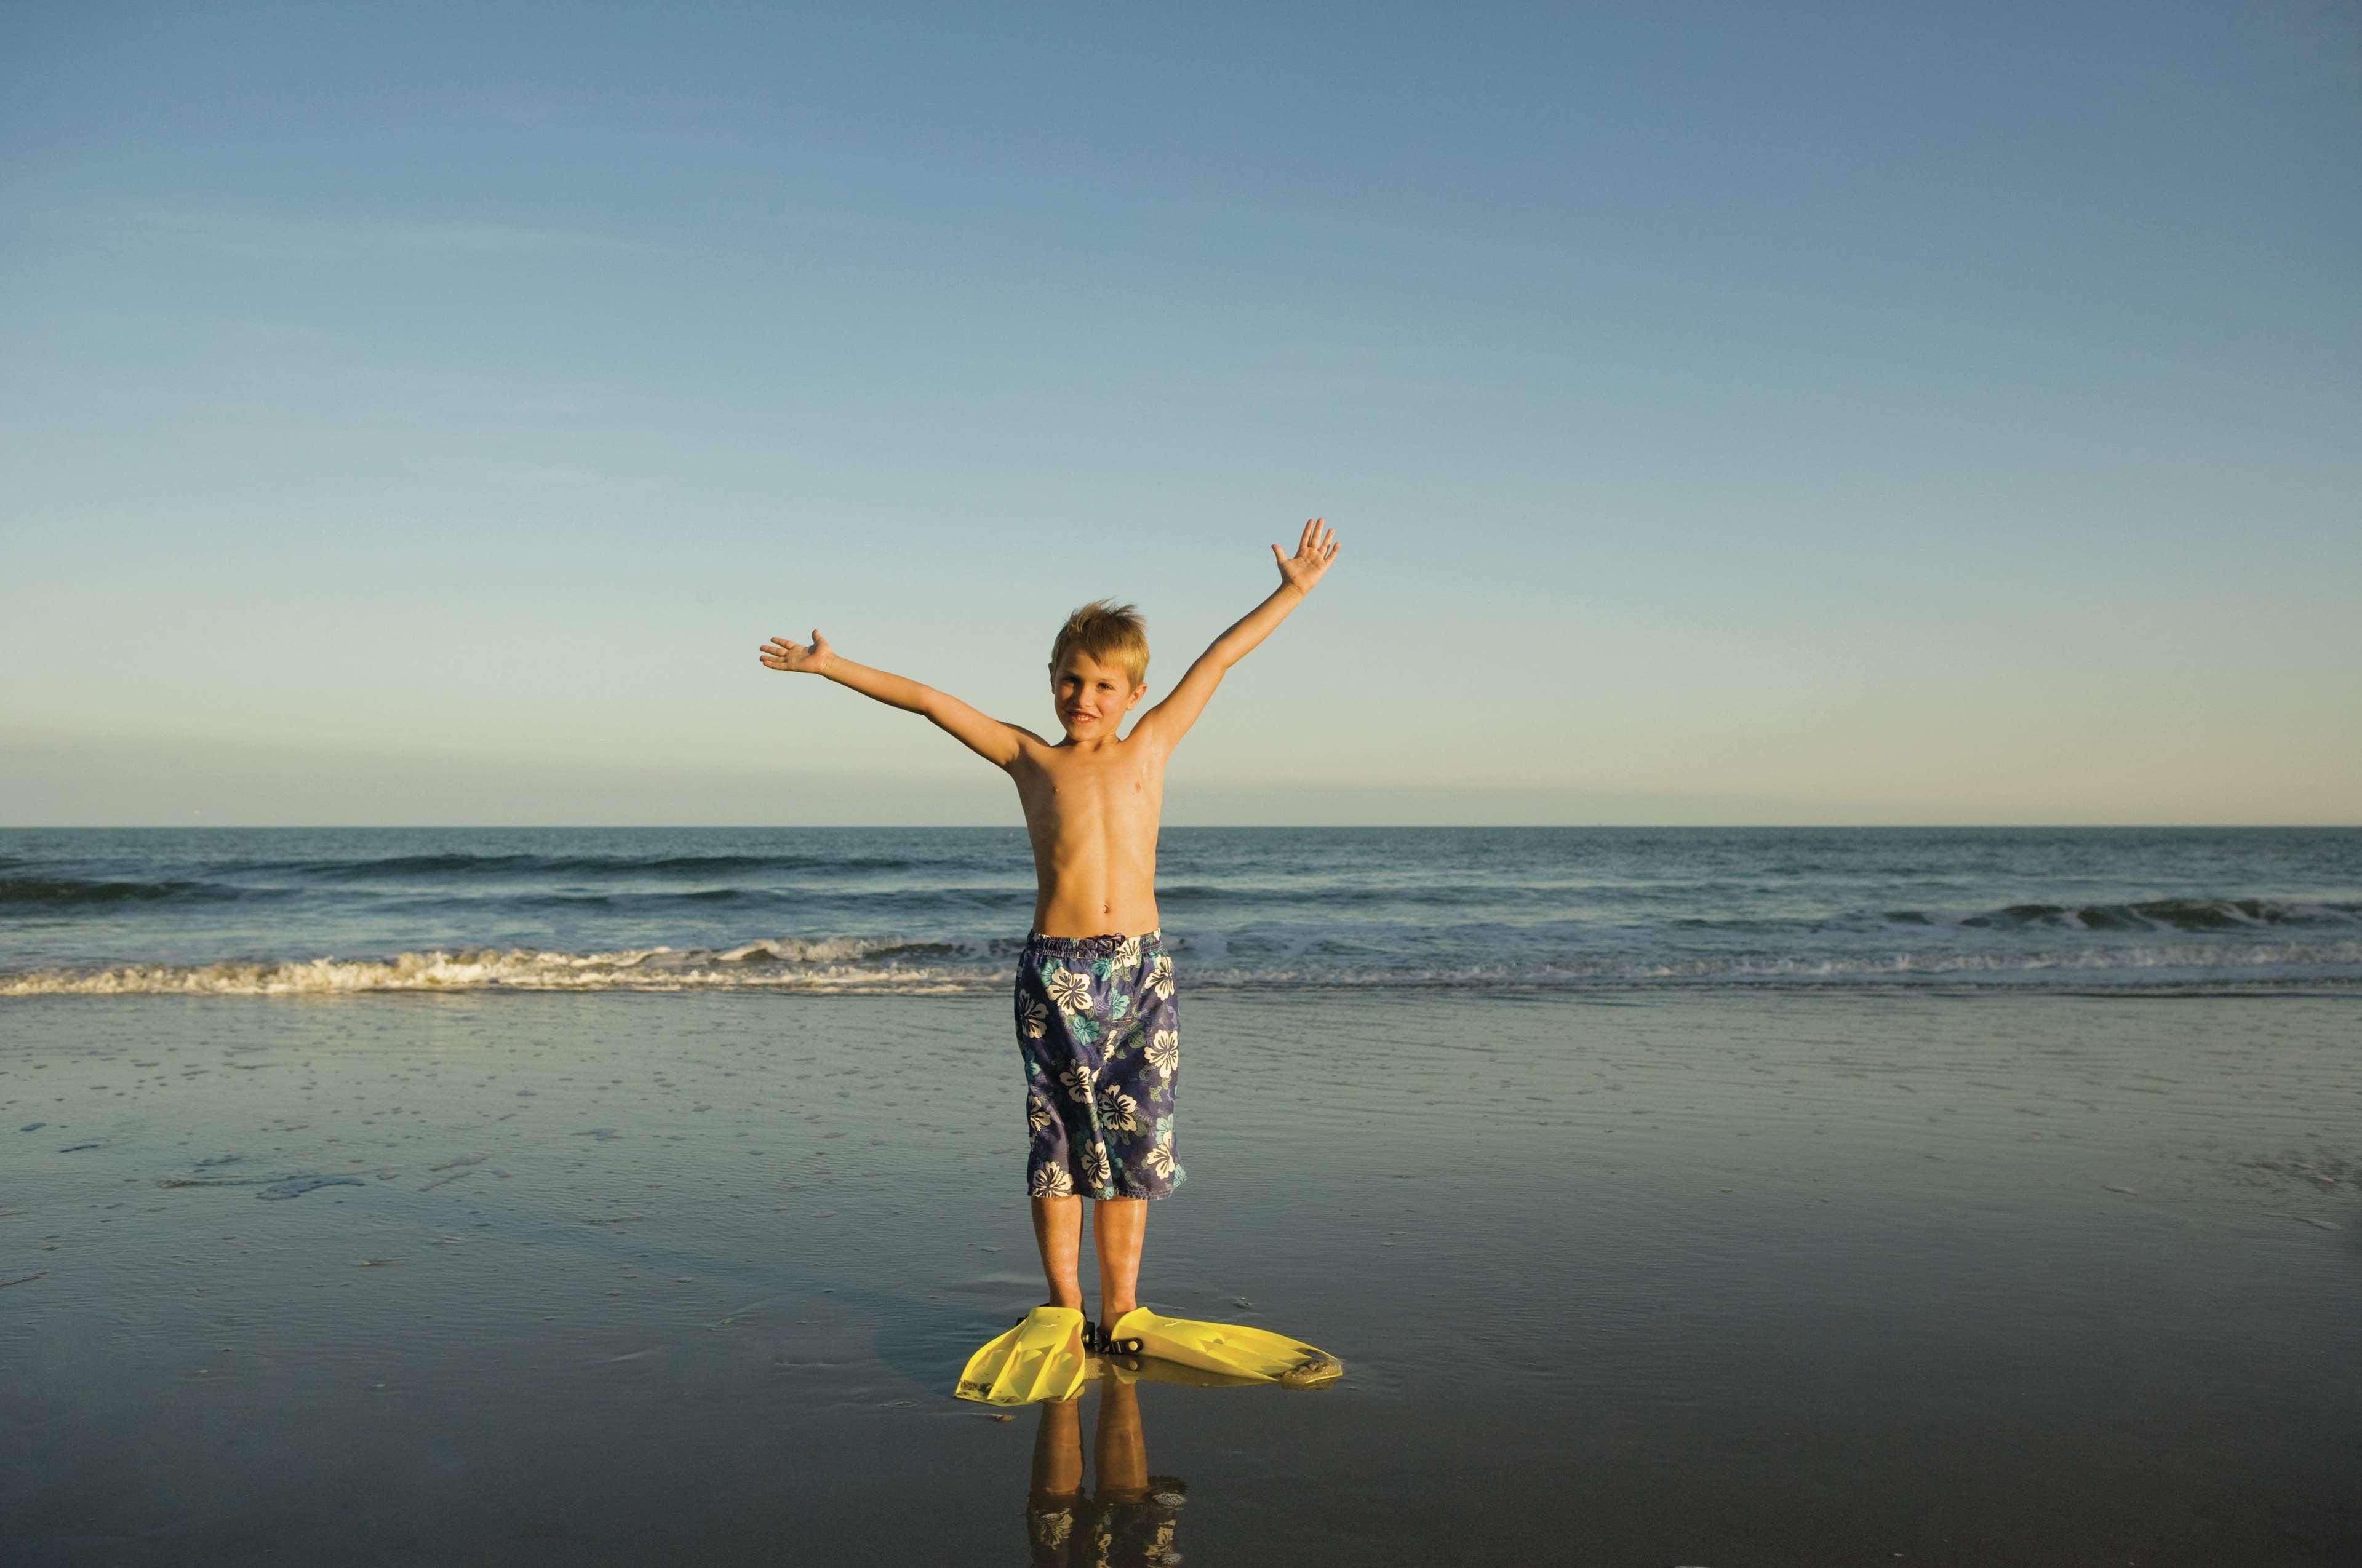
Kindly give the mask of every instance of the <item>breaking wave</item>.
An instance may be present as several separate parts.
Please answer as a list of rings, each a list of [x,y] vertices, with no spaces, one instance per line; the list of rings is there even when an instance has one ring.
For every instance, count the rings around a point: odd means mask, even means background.
[[[579,954],[518,948],[413,952],[384,959],[313,958],[188,965],[130,965],[83,970],[59,968],[0,976],[0,996],[91,995],[300,996],[386,992],[556,991],[742,991],[932,995],[1004,992],[1016,941],[969,943],[854,937],[778,938],[721,950],[652,948]],[[1242,966],[1216,954],[1184,971],[1192,988],[1231,990],[1410,988],[1456,989],[1730,987],[1994,987],[2036,983],[2123,987],[2257,984],[2362,988],[2362,938],[2321,944],[2186,944],[2078,948],[2040,954],[1941,953],[1691,958],[1655,963],[1644,958],[1572,958],[1527,965],[1440,966],[1309,964],[1291,960]]]
[[[1970,916],[1958,922],[1968,927],[2035,926],[2095,931],[2172,931],[2191,933],[2283,925],[2362,924],[2362,904],[2334,902],[2311,903],[2253,898],[2230,899],[2169,898],[2133,903],[2074,907],[2040,903],[2013,905],[1990,914]]]
[[[0,977],[0,996],[162,994],[314,995],[383,992],[671,990],[742,988],[925,994],[977,988],[984,971],[901,963],[907,957],[944,955],[949,944],[840,938],[821,940],[778,939],[720,952],[679,952],[665,947],[584,955],[524,949],[413,952],[387,959],[318,958],[193,965],[128,965],[92,971],[51,970]]]

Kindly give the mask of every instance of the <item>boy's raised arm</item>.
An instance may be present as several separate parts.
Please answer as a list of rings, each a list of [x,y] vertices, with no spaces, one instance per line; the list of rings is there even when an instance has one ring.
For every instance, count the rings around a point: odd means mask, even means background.
[[[922,714],[979,755],[1004,769],[1021,755],[1023,731],[988,716],[953,697],[904,677],[865,666],[838,655],[816,628],[808,646],[776,635],[759,650],[760,662],[768,668],[787,672],[818,674],[890,706]]]
[[[1176,743],[1195,723],[1230,667],[1253,649],[1287,616],[1319,580],[1341,547],[1333,529],[1326,528],[1324,520],[1317,517],[1305,524],[1295,557],[1283,557],[1277,545],[1271,546],[1282,580],[1280,586],[1253,610],[1225,631],[1195,661],[1167,698],[1145,713],[1134,727],[1134,738],[1144,734],[1168,747]]]

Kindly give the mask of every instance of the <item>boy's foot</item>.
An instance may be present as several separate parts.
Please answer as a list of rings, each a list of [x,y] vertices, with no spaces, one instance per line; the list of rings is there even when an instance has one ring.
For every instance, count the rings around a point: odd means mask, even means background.
[[[1082,1338],[1084,1320],[1078,1309],[1045,1306],[1033,1309],[1014,1327],[987,1342],[970,1358],[955,1388],[956,1397],[1002,1406],[1045,1400],[1063,1401],[1078,1395],[1088,1370],[1088,1358]]]
[[[1087,1346],[1091,1353],[1101,1356],[1117,1355],[1137,1356],[1142,1349],[1142,1342],[1136,1337],[1117,1338],[1109,1333],[1109,1329],[1086,1321]],[[1112,1326],[1135,1309],[1128,1308],[1121,1311],[1109,1311],[1108,1323]]]

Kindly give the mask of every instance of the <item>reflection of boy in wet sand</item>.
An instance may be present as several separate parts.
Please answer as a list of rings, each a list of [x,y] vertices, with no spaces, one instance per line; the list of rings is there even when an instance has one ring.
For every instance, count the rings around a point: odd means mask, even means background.
[[[1033,1225],[1054,1308],[1079,1311],[1082,1198],[1093,1198],[1102,1324],[1135,1309],[1148,1200],[1166,1196],[1184,1177],[1174,1138],[1179,1042],[1174,966],[1162,943],[1153,875],[1166,763],[1231,666],[1260,644],[1319,582],[1340,549],[1333,532],[1316,518],[1305,525],[1293,558],[1272,547],[1283,581],[1262,603],[1213,641],[1166,698],[1120,736],[1119,723],[1144,697],[1149,646],[1137,612],[1100,602],[1074,613],[1054,643],[1049,676],[1062,741],[988,716],[935,689],[845,659],[814,629],[809,645],[777,637],[761,648],[761,663],[776,670],[815,673],[897,708],[921,713],[1012,777],[1026,817],[1038,878],[1032,931],[1017,968],[1016,1024],[1027,1074],[1028,1171]]]
[[[1187,1493],[1184,1484],[1173,1477],[1149,1476],[1137,1390],[1129,1379],[1111,1374],[1102,1378],[1093,1457],[1099,1476],[1096,1496],[1085,1498],[1079,1397],[1043,1403],[1034,1448],[1027,1514],[1032,1562],[1040,1568],[1116,1568],[1120,1565],[1152,1565],[1178,1561],[1175,1541],[1177,1511]]]

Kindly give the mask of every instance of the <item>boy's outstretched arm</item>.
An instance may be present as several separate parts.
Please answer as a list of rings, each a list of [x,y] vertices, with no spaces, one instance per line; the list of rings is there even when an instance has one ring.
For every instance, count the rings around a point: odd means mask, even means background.
[[[1167,748],[1176,743],[1195,723],[1230,667],[1253,649],[1289,614],[1319,580],[1341,547],[1333,529],[1327,528],[1323,519],[1316,518],[1306,523],[1294,558],[1281,556],[1278,545],[1271,546],[1282,580],[1280,586],[1253,610],[1218,636],[1196,660],[1168,697],[1144,714],[1134,727],[1134,739],[1146,734]]]
[[[988,716],[953,697],[901,676],[865,666],[838,655],[816,628],[808,646],[776,636],[759,649],[760,663],[776,671],[818,674],[890,706],[922,714],[983,757],[1005,768],[1020,756],[1024,731]]]

